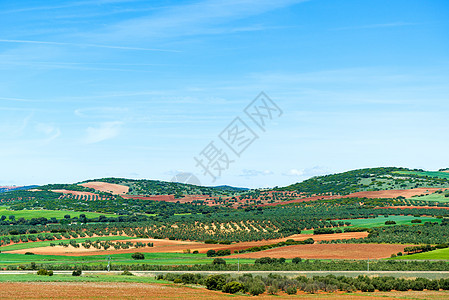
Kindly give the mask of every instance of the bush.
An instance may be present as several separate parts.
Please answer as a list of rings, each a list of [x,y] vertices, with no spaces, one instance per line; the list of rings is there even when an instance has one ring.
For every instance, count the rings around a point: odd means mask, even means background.
[[[183,283],[181,279],[179,278],[177,278],[172,282],[177,283]]]
[[[292,285],[289,285],[286,289],[286,293],[289,295],[293,295],[297,293],[297,289],[296,286]]]
[[[37,275],[41,275],[46,276],[48,275],[48,271],[45,269],[40,269],[37,273]]]
[[[82,270],[78,269],[77,269],[72,272],[72,276],[81,276],[82,274]]]
[[[250,294],[256,296],[265,292],[265,284],[260,280],[252,280],[249,284],[247,289]]]
[[[226,265],[226,261],[224,259],[220,258],[215,258],[212,263],[214,265]]]
[[[244,288],[243,284],[239,282],[233,281],[232,281],[225,284],[222,289],[223,292],[226,293],[234,294],[238,292],[243,290]]]
[[[120,275],[129,276],[134,276],[134,274],[127,270],[123,271]]]
[[[133,253],[131,257],[135,260],[141,260],[145,259],[145,257],[143,253],[135,252],[137,253]]]
[[[226,283],[226,279],[224,275],[211,275],[206,278],[205,283],[207,289],[212,290],[222,290],[223,287]]]
[[[302,259],[298,257],[296,257],[292,259],[292,263],[297,264],[302,261]]]
[[[34,255],[34,253],[30,252],[26,252],[25,255]]]
[[[267,291],[268,293],[268,294],[272,295],[276,295],[279,291],[279,290],[276,286],[272,285],[270,286],[269,286]]]

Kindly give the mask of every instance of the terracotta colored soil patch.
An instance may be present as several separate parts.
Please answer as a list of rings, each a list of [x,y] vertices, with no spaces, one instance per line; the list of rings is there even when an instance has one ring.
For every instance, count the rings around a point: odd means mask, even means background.
[[[90,196],[97,197],[98,195],[94,193],[89,192],[75,191],[68,190],[62,189],[58,189],[60,190],[52,190],[53,192],[58,193],[69,194],[79,196]]]
[[[130,187],[122,185],[103,182],[99,182],[95,181],[96,182],[91,182],[79,184],[79,185],[87,188],[91,188],[101,192],[106,192],[114,194],[120,194],[120,195],[128,193]]]
[[[290,236],[286,238],[253,242],[244,242],[230,245],[210,244],[205,244],[197,242],[185,241],[176,241],[153,239],[141,239],[123,240],[122,242],[130,241],[147,243],[150,242],[154,243],[154,247],[137,248],[116,250],[112,248],[107,250],[100,250],[93,248],[86,249],[82,246],[79,248],[58,246],[50,247],[31,248],[27,249],[8,251],[8,253],[16,253],[23,254],[27,252],[43,255],[62,255],[73,256],[96,255],[128,253],[140,252],[147,253],[181,253],[188,248],[192,251],[197,250],[201,253],[205,253],[209,250],[221,250],[228,249],[232,251],[250,248],[251,247],[273,244],[289,239],[302,240],[312,238],[316,241],[358,238],[367,237],[368,232],[350,232],[352,233],[328,234],[319,235],[305,234],[301,234]]]
[[[0,283],[0,299],[100,299],[181,299],[220,299],[226,296],[220,292],[216,292],[203,289],[196,289],[183,286],[173,285],[151,284],[140,283],[90,282],[29,282],[25,283]]]
[[[193,288],[181,285],[153,284],[140,283],[108,282],[24,282],[17,283],[8,282],[4,283],[0,283],[0,298],[3,299],[181,299],[190,300],[203,299],[207,300],[224,299],[248,299],[254,297],[225,294],[217,291],[212,291],[202,288]],[[380,296],[385,300],[402,299],[396,297],[407,296],[409,292],[370,293],[369,294],[357,292],[350,295],[339,292],[330,294],[326,293],[308,294],[298,291],[298,295],[289,296],[284,293],[276,296],[264,294],[257,296],[257,299],[347,299],[355,300],[376,299]],[[427,293],[437,296],[443,297],[448,294],[444,292],[418,292],[413,299],[426,299]]]
[[[174,195],[163,195],[145,196],[140,196],[128,195],[124,195],[123,198],[128,199],[148,200],[159,201],[171,202],[175,202],[179,200],[177,198],[175,201]]]
[[[315,197],[310,197],[297,199],[293,200],[285,201],[274,203],[270,203],[258,205],[256,206],[274,206],[287,204],[294,203],[299,203],[303,202],[319,200],[324,199],[335,199],[342,198],[339,196],[313,196]]]
[[[263,257],[284,258],[289,258],[300,257],[304,259],[373,259],[388,258],[394,253],[402,252],[407,245],[372,244],[315,244],[311,245],[297,245],[271,249],[263,251],[251,253],[247,253],[231,256],[234,258],[259,258]]]
[[[449,207],[444,207],[426,206],[388,206],[384,207],[378,207],[374,209],[383,209],[387,208],[398,209],[444,209],[448,210],[449,208]]]
[[[406,198],[410,198],[414,196],[422,195],[427,194],[431,194],[439,190],[446,190],[448,189],[436,188],[415,188],[417,189],[399,190],[392,190],[372,191],[358,192],[342,197],[345,198],[357,197],[362,198],[395,198],[401,196]]]

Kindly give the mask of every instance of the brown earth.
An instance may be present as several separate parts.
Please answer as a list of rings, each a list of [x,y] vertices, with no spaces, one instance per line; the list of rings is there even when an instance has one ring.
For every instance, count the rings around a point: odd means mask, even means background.
[[[52,192],[58,193],[69,194],[79,196],[91,196],[98,197],[98,195],[94,193],[88,192],[76,191],[61,189],[57,190],[52,190]]]
[[[411,245],[372,244],[314,244],[312,245],[297,245],[271,249],[258,252],[233,255],[232,258],[259,258],[263,257],[282,258],[288,258],[300,257],[304,259],[373,259],[388,258],[394,253],[403,252],[404,248]]]
[[[414,188],[416,189],[400,190],[392,190],[372,191],[368,191],[353,193],[342,198],[346,198],[357,197],[362,198],[395,198],[401,196],[407,198],[411,198],[414,196],[431,194],[439,190],[446,190],[448,189],[436,188]]]
[[[100,250],[93,248],[86,249],[83,247],[75,248],[71,246],[67,247],[61,246],[32,248],[3,252],[23,254],[27,252],[43,255],[62,255],[73,256],[96,255],[110,254],[129,253],[139,252],[146,253],[181,253],[185,250],[189,249],[192,251],[197,250],[201,253],[205,253],[209,250],[223,250],[228,249],[232,251],[250,248],[251,247],[273,244],[289,239],[293,239],[298,241],[312,238],[316,241],[343,239],[360,238],[367,237],[368,232],[352,232],[350,233],[328,234],[319,235],[305,234],[299,234],[279,239],[268,240],[252,242],[243,242],[229,245],[213,244],[207,244],[190,241],[177,241],[154,239],[142,239],[122,240],[122,242],[130,241],[147,243],[152,242],[154,246],[150,247],[126,249],[114,250],[116,249]]]
[[[78,185],[88,188],[91,188],[101,192],[106,192],[114,194],[120,194],[120,195],[128,193],[130,187],[126,186],[117,184],[108,183],[104,182],[95,181],[93,182],[83,183]]]
[[[159,284],[112,282],[6,282],[0,284],[0,299],[183,299],[187,300],[206,299],[247,299],[253,297],[227,294],[217,291],[212,291],[202,288],[194,288],[182,285],[166,284]],[[446,291],[413,291],[399,292],[393,291],[391,292],[385,292],[365,293],[357,292],[350,294],[339,292],[330,294],[321,292],[314,294],[307,294],[300,292],[296,295],[289,296],[284,293],[279,293],[279,295],[269,295],[265,293],[257,297],[257,299],[346,299],[354,300],[375,299],[381,298],[386,300],[407,299],[448,299],[449,293]]]

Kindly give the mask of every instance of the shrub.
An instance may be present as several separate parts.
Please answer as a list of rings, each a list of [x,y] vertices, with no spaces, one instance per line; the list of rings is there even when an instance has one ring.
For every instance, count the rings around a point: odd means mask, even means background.
[[[272,285],[270,286],[269,286],[267,291],[268,293],[268,294],[272,295],[276,295],[279,291],[279,290],[276,286]]]
[[[302,261],[302,259],[298,257],[296,257],[292,259],[292,263],[297,264]]]
[[[81,276],[82,274],[82,270],[78,269],[77,269],[72,272],[72,276]]]
[[[48,271],[45,269],[40,269],[37,273],[37,275],[41,275],[46,276],[48,275]]]
[[[211,275],[206,278],[205,283],[207,289],[212,290],[222,290],[223,287],[226,283],[226,279],[224,275]]]
[[[256,296],[265,292],[265,284],[260,280],[252,280],[249,284],[247,289],[250,294]]]
[[[222,291],[226,293],[234,294],[238,292],[243,290],[244,288],[243,284],[239,282],[233,281],[227,283],[223,286]]]
[[[127,270],[123,271],[120,275],[129,276],[134,276],[134,274]]]
[[[296,286],[292,285],[289,285],[286,289],[286,293],[289,295],[293,295],[297,293],[297,289]]]
[[[226,265],[226,261],[224,259],[220,258],[215,258],[212,263],[214,265]]]
[[[143,253],[135,252],[137,253],[133,253],[131,257],[135,260],[141,260],[145,259],[145,257]]]
[[[25,255],[34,255],[34,253],[30,252],[26,252]]]
[[[211,249],[212,250],[208,250],[206,254],[208,258],[209,257],[215,257],[216,255],[216,251]]]
[[[177,283],[182,283],[182,280],[179,278],[177,278],[172,282]]]

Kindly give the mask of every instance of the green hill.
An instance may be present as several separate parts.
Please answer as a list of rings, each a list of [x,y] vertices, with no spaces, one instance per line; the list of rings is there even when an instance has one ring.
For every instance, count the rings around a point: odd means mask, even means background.
[[[356,170],[335,174],[316,177],[278,189],[277,190],[302,192],[308,194],[338,194],[345,195],[356,192],[365,191],[394,190],[392,189],[408,189],[424,187],[429,188],[449,188],[449,173],[441,172],[429,172],[421,170],[412,170],[404,168],[389,167],[372,168]]]

